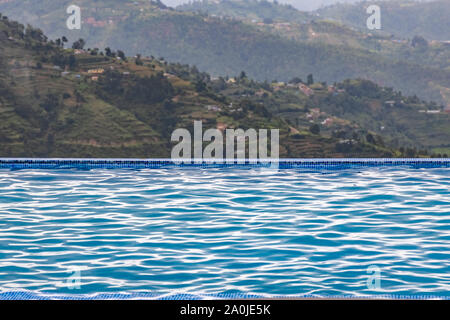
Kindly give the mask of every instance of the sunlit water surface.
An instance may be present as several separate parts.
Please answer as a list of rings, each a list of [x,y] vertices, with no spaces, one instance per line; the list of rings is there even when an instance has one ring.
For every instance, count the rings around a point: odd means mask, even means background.
[[[153,294],[160,297],[178,293],[191,293],[200,295],[235,294],[256,294],[264,296],[421,295],[450,297],[450,169],[369,168],[360,170],[320,171],[291,170],[267,171],[259,169],[198,169],[116,170],[0,170],[0,292],[23,291],[64,295],[110,293]],[[381,281],[375,281],[378,269]]]

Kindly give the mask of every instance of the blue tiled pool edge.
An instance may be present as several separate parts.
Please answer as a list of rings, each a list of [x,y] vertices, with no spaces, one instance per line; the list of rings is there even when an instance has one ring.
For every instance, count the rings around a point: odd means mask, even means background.
[[[224,162],[222,161],[203,159],[180,162],[169,159],[103,159],[47,158],[0,158],[0,169],[69,169],[73,168],[80,169],[153,169],[175,167],[198,167],[202,168],[215,167],[258,167],[263,168],[268,167],[280,169],[303,168],[338,169],[365,167],[372,167],[405,166],[416,168],[446,168],[450,167],[450,158],[438,158],[434,159],[426,158],[345,158],[339,159],[335,158],[321,159],[283,159],[275,160],[271,159],[261,160],[228,161]]]
[[[335,299],[364,300],[372,299],[381,300],[449,300],[449,298],[444,296],[428,295],[407,295],[385,294],[363,295],[354,296],[352,295],[334,295],[330,296],[312,295],[291,295],[287,296],[279,295],[272,296],[255,294],[236,294],[232,293],[216,294],[191,294],[187,293],[160,295],[152,293],[141,292],[137,293],[110,293],[88,294],[63,294],[38,293],[27,291],[13,291],[11,292],[0,292],[0,301],[3,300],[174,300],[188,300],[192,301],[197,300],[237,300],[260,299],[290,300],[313,299],[326,299],[337,300]]]

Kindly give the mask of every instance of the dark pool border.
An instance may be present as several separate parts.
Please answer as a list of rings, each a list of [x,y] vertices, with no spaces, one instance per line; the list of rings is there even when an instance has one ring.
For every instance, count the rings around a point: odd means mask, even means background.
[[[310,159],[248,160],[241,162],[235,160],[231,162],[224,162],[206,159],[185,161],[181,163],[170,159],[108,159],[44,158],[0,158],[0,169],[153,169],[177,167],[198,168],[213,168],[232,167],[255,168],[292,169],[298,168],[311,169],[341,169],[352,168],[405,166],[413,168],[450,168],[450,158],[431,159],[419,158],[355,158],[339,159],[335,158],[323,159]]]

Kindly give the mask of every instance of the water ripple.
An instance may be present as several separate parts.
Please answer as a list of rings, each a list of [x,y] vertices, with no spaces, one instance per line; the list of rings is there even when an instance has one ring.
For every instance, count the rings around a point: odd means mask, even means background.
[[[329,296],[342,295],[358,296],[375,294],[450,296],[450,169],[378,168],[322,172],[301,170],[282,170],[268,173],[257,169],[217,169],[97,170],[84,171],[70,170],[0,170],[0,291],[20,291],[60,294],[110,294],[114,293],[147,294],[163,297],[175,292],[194,293],[200,296],[255,293],[266,296],[309,295]],[[381,272],[381,287],[367,288],[368,266],[377,266]],[[72,289],[68,286],[76,271],[80,276],[79,289]]]

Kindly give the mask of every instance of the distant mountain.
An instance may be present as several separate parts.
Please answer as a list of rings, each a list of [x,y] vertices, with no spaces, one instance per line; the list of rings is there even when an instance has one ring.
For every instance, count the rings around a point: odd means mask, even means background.
[[[350,4],[357,3],[368,0],[313,0],[315,1],[307,0],[279,0],[279,2],[284,3],[290,4],[299,10],[306,11],[313,11],[325,7],[337,4]],[[421,2],[434,1],[432,0],[404,0],[407,1],[412,1]],[[393,1],[391,0],[382,0],[385,1]]]
[[[287,21],[294,22],[305,22],[310,21],[313,17],[307,13],[299,11],[292,6],[287,4],[286,5],[280,4],[265,0],[198,0],[177,7],[176,9],[182,11],[187,11],[205,13],[216,16],[231,17],[240,19],[244,19],[262,22],[265,21],[271,23],[275,21],[283,22]]]
[[[389,1],[379,1],[361,2],[354,4],[338,4],[321,9],[316,12],[322,17],[327,18],[331,18],[364,31],[368,31],[366,27],[366,21],[368,16],[365,9],[370,5],[376,4],[380,6],[381,10],[382,32],[386,33],[393,34],[399,37],[412,39],[415,36],[422,36],[429,40],[450,41],[450,1],[446,0],[438,0],[423,2],[419,2],[407,0],[393,0]]]
[[[311,74],[305,83],[297,77],[288,83],[255,82],[244,73],[235,78],[212,78],[196,68],[155,58],[127,57],[119,50],[81,49],[82,43],[77,43],[78,49],[63,49],[66,38],[51,41],[38,29],[20,24],[0,16],[0,157],[131,157],[135,158],[168,157],[173,145],[170,141],[171,132],[177,128],[192,128],[193,120],[202,120],[206,128],[280,128],[280,156],[285,157],[392,157],[437,156],[450,153],[449,113],[444,112],[438,105],[422,101],[416,97],[406,97],[392,89],[380,87],[368,80],[349,80],[333,85],[315,82]]]
[[[88,47],[102,49],[106,47],[121,49],[132,55],[139,53],[197,66],[200,70],[209,72],[214,76],[237,75],[244,69],[250,77],[260,81],[269,80],[287,81],[295,77],[304,77],[311,73],[318,79],[331,83],[350,78],[362,78],[374,81],[381,85],[394,88],[408,94],[450,105],[450,71],[444,62],[447,49],[437,48],[431,63],[416,62],[414,56],[429,57],[428,51],[420,55],[423,46],[412,48],[409,44],[405,44],[400,55],[397,50],[379,49],[377,42],[372,42],[367,35],[358,35],[362,39],[359,44],[366,42],[370,45],[351,45],[335,40],[336,30],[347,31],[351,30],[317,22],[304,23],[267,23],[260,26],[256,23],[189,12],[182,12],[169,9],[160,3],[141,0],[130,1],[108,0],[99,1],[77,0],[77,4],[82,8],[82,30],[67,30],[66,25],[67,16],[63,9],[75,2],[68,0],[10,0],[0,4],[0,11],[13,18],[25,23],[30,23],[39,27],[54,39],[66,35],[71,43],[79,38],[85,39]],[[394,42],[388,40],[389,47]]]
[[[450,70],[450,46],[444,43],[428,42],[421,37],[417,36],[408,41],[397,38],[385,32],[372,34],[366,30],[357,30],[342,23],[323,19],[320,15],[301,12],[289,5],[283,5],[265,0],[199,0],[177,7],[179,11],[196,12],[213,16],[226,17],[240,20],[252,25],[261,31],[278,35],[284,38],[297,41],[349,47],[356,49],[364,49],[394,60],[406,61],[424,64],[431,67]]]
[[[327,6],[338,3],[354,3],[362,0],[279,0],[275,2],[283,4],[287,4],[291,5],[297,9],[303,11],[311,11],[316,10],[322,7]],[[170,6],[174,7],[193,2],[194,0],[163,0],[164,3]],[[267,1],[274,2],[273,0],[269,0]],[[217,0],[209,0],[212,2]],[[241,1],[247,1],[243,0]]]
[[[205,128],[217,128],[223,130],[227,128],[280,128],[280,156],[285,157],[375,157],[400,156],[405,155],[382,144],[375,132],[369,140],[362,136],[355,136],[353,141],[345,141],[341,138],[320,134],[317,126],[309,130],[310,123],[305,129],[301,124],[292,125],[282,118],[270,112],[264,104],[242,96],[236,97],[234,93],[226,94],[226,88],[234,89],[236,84],[228,84],[222,79],[216,80],[192,67],[179,64],[171,64],[159,59],[138,57],[126,58],[122,51],[105,50],[62,49],[65,39],[50,40],[38,29],[20,24],[0,16],[0,157],[119,157],[136,158],[169,157],[173,144],[170,140],[171,134],[175,128],[192,129],[194,120],[202,120]],[[249,83],[244,76],[234,82],[244,91]],[[268,88],[266,84],[254,83],[255,88]],[[413,149],[404,151],[416,153]]]

